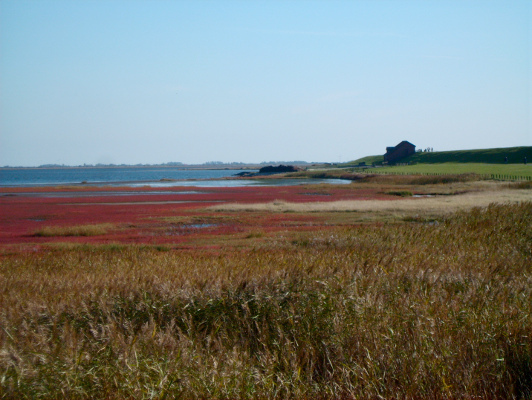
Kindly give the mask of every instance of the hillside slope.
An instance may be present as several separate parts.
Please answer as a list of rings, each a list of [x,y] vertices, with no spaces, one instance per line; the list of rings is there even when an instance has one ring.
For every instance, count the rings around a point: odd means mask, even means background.
[[[453,162],[456,163],[480,163],[501,164],[505,164],[505,156],[508,164],[514,164],[523,163],[525,157],[532,162],[532,146],[524,146],[522,147],[500,148],[487,149],[465,150],[423,153],[417,153],[402,160],[401,163],[422,163],[429,164]]]
[[[526,156],[528,162],[532,162],[532,146],[523,146],[521,147],[499,148],[447,151],[426,153],[422,152],[417,153],[402,160],[401,163],[421,164],[456,163],[478,163],[501,164],[505,163],[505,156],[508,164],[522,164]],[[344,167],[357,165],[363,161],[368,165],[374,163],[381,164],[384,159],[382,155],[377,155],[373,156],[368,156],[340,165]]]

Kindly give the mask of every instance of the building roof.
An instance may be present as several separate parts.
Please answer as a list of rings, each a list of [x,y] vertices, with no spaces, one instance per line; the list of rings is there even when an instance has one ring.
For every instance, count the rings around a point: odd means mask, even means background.
[[[415,147],[416,146],[411,143],[407,141],[403,141],[399,143],[396,147],[397,147],[403,144],[408,144]]]

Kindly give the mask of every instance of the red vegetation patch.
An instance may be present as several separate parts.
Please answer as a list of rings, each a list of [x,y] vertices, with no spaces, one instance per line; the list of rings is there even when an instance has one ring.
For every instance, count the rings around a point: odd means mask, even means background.
[[[94,243],[181,243],[203,235],[228,235],[244,233],[258,228],[264,232],[279,230],[309,229],[313,224],[314,217],[306,215],[276,214],[246,216],[230,214],[224,219],[222,214],[201,209],[223,202],[234,203],[260,203],[281,200],[291,202],[323,202],[343,200],[391,199],[388,195],[379,194],[376,189],[360,189],[350,185],[346,187],[331,186],[314,188],[310,186],[256,186],[233,188],[201,188],[179,187],[161,189],[153,188],[81,188],[77,190],[70,188],[9,189],[9,194],[5,188],[0,195],[0,244],[67,242]],[[38,237],[34,235],[37,230],[47,226],[73,226],[106,223],[116,227],[104,235],[87,237]],[[164,218],[201,215],[196,222],[173,222]]]

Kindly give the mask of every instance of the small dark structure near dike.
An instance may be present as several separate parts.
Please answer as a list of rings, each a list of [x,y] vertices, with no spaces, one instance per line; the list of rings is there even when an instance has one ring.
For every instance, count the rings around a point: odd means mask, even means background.
[[[283,165],[273,166],[272,165],[260,168],[259,173],[249,172],[241,172],[235,175],[235,176],[247,178],[245,177],[255,177],[263,175],[270,175],[289,172],[294,172],[301,171],[304,169],[296,166],[288,165]]]
[[[384,162],[387,162],[388,164],[392,164],[396,163],[402,159],[415,153],[415,145],[407,141],[403,141],[394,147],[386,147],[386,154],[384,154]]]
[[[271,174],[276,173],[295,172],[300,171],[303,169],[298,167],[290,165],[282,165],[282,164],[278,166],[268,166],[264,167],[259,170],[259,173],[264,174],[266,173]]]

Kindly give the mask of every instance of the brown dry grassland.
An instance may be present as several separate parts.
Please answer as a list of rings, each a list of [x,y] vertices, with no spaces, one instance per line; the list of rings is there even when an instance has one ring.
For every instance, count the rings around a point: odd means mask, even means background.
[[[384,191],[403,191],[436,196],[385,201],[312,203],[293,204],[281,201],[255,205],[223,205],[197,212],[223,213],[224,220],[253,219],[255,215],[274,217],[280,213],[309,213],[328,222],[308,231],[252,231],[236,243],[210,247],[206,244],[181,250],[145,245],[56,245],[40,251],[5,251],[0,256],[0,398],[11,399],[130,399],[166,398],[193,399],[532,399],[532,197],[530,185],[505,185],[488,182],[414,183],[401,176],[399,181],[387,182],[377,178],[361,184],[378,185]],[[194,217],[178,217],[189,223]]]
[[[260,204],[227,204],[211,207],[214,211],[259,211],[282,212],[380,212],[415,213],[422,215],[446,214],[475,207],[485,207],[494,202],[505,203],[513,203],[532,200],[532,189],[524,190],[517,192],[515,190],[498,188],[500,189],[470,192],[459,196],[443,196],[425,197],[416,201],[408,200],[398,200],[391,202],[387,202],[372,200],[363,200],[303,203],[290,203],[282,200]]]

